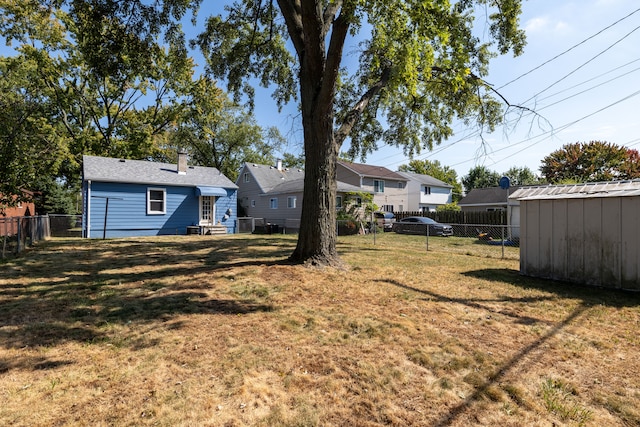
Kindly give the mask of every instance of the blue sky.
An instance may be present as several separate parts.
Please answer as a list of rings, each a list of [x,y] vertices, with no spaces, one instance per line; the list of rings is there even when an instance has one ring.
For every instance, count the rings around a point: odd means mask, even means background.
[[[536,110],[544,120],[526,115],[518,120],[511,113],[508,126],[498,127],[494,133],[484,135],[485,145],[473,130],[458,125],[454,136],[431,152],[423,152],[415,158],[436,160],[455,169],[461,178],[473,167],[481,164],[501,174],[513,166],[528,167],[538,174],[543,157],[567,143],[601,140],[640,149],[640,78],[640,4],[635,0],[589,0],[569,1],[547,0],[524,0],[521,24],[528,36],[524,54],[516,58],[509,56],[496,58],[492,63],[487,80],[513,104],[520,104]],[[277,126],[290,141],[286,151],[299,151],[301,145],[299,125],[294,118],[297,112],[293,106],[278,114],[268,91],[258,91],[255,115],[261,126]],[[408,162],[401,149],[381,146],[378,151],[368,156],[366,163],[384,166],[394,170]]]

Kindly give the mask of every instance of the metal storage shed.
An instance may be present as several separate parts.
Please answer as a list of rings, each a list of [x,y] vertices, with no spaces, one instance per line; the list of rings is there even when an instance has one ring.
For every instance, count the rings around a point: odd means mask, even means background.
[[[520,272],[525,275],[606,287],[640,290],[640,180],[599,183],[521,188],[509,197],[520,202]]]

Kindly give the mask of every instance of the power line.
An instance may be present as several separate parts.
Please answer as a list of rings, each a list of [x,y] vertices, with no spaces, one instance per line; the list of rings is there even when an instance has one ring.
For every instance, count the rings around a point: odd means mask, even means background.
[[[524,102],[523,105],[535,98],[539,95],[545,92],[552,87],[561,82],[590,63],[622,41],[628,37],[640,28],[639,25],[632,30],[616,41],[605,49],[594,56],[570,72],[547,87],[541,91],[535,94]]]
[[[590,40],[616,25],[640,11],[640,7],[622,18],[618,20],[589,37],[580,42],[559,54],[548,60],[528,71],[524,73],[496,89],[499,90],[509,85],[546,65],[551,62],[557,59]]]
[[[520,150],[490,164],[490,166],[498,163],[498,162],[506,160],[534,146],[547,139],[546,133],[551,135],[557,133],[558,133],[576,124],[623,102],[640,94],[640,90],[639,90],[623,98],[597,110],[589,114],[562,126],[556,130],[548,131],[535,137],[539,137],[546,136],[542,140],[535,142]],[[503,151],[512,147],[528,141],[534,138],[529,138],[518,143],[495,151],[496,152]]]

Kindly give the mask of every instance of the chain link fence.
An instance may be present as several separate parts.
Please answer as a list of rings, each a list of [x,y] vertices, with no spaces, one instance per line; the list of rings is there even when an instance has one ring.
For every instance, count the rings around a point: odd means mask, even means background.
[[[424,239],[425,251],[431,251],[446,252],[491,258],[512,259],[519,259],[520,255],[519,240],[519,227],[515,227],[503,225],[471,224],[450,224],[453,229],[453,235],[447,237],[428,235],[421,236],[413,235],[412,239]]]
[[[82,237],[82,215],[42,215],[40,216],[10,217],[0,217],[0,257],[5,258],[10,256],[14,256],[39,241],[52,237]]]

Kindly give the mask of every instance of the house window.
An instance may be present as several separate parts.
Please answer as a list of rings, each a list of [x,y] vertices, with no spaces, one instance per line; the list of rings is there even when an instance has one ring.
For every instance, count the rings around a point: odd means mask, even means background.
[[[215,197],[211,196],[201,196],[200,199],[200,223],[204,225],[205,224],[213,224],[214,220],[214,215]]]
[[[355,206],[359,207],[362,206],[362,198],[360,197],[355,197],[354,200],[355,202]]]
[[[342,196],[336,196],[336,208],[340,209],[341,207],[342,209]]]
[[[398,183],[398,189],[404,189],[405,187],[405,183],[401,181],[399,182]]]
[[[289,196],[287,199],[287,207],[290,208],[296,208],[296,200],[297,200],[296,196]]]
[[[384,211],[391,212],[395,211],[393,209],[393,205],[383,205],[383,209],[382,210]]]
[[[166,189],[156,188],[147,188],[147,214],[166,214]]]
[[[250,182],[250,174],[248,173],[244,173],[244,182],[246,183]]]
[[[374,180],[374,192],[379,193],[384,193],[384,181],[382,180]]]
[[[430,195],[431,193],[431,187],[424,187],[424,194],[426,195]]]
[[[270,201],[270,208],[273,209],[278,209],[278,199],[276,198],[271,198]]]
[[[256,202],[255,200],[251,200],[251,207],[255,207],[256,206]]]

